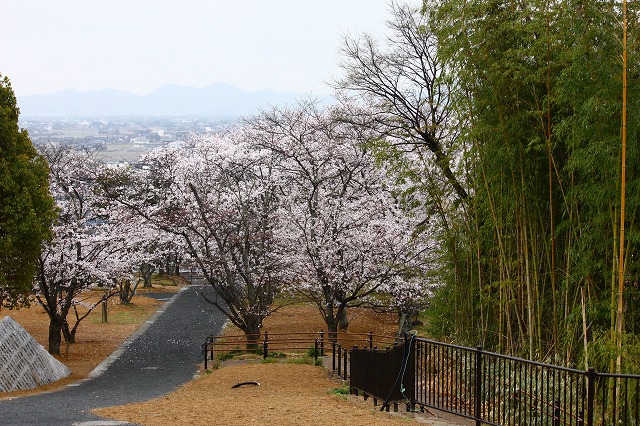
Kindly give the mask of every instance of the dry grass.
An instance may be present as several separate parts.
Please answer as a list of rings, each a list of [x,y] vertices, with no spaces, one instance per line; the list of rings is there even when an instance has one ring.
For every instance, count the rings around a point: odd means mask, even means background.
[[[168,425],[183,424],[196,425],[219,424],[230,426],[261,425],[315,425],[346,424],[356,426],[396,425],[408,424],[410,420],[379,412],[370,404],[358,399],[332,393],[331,390],[340,385],[327,377],[327,373],[322,368],[309,365],[271,364],[254,363],[224,367],[189,383],[172,394],[146,402],[95,410],[98,415],[144,425]],[[244,386],[232,390],[233,385],[245,381],[257,381],[261,386]]]
[[[7,398],[28,395],[45,391],[51,391],[87,377],[90,372],[111,353],[149,317],[153,314],[162,303],[153,299],[142,296],[135,296],[130,305],[120,305],[115,297],[109,300],[108,317],[109,323],[101,323],[101,308],[97,307],[91,314],[80,323],[76,335],[76,344],[66,344],[63,339],[61,350],[61,356],[55,357],[70,368],[72,372],[67,378],[58,381],[32,390],[1,393],[0,398]],[[9,316],[21,325],[40,344],[48,349],[48,331],[49,319],[43,308],[37,305],[18,310],[11,310],[3,309],[0,313],[0,317]],[[149,291],[173,293],[178,291],[179,287],[175,286],[166,286],[154,284],[154,288],[138,291],[139,295]],[[90,300],[94,300],[98,295],[94,294]]]
[[[216,370],[204,372],[199,378],[186,384],[175,392],[157,399],[140,403],[94,410],[101,416],[146,425],[203,424],[252,425],[349,424],[355,426],[397,425],[411,423],[413,420],[379,412],[371,403],[356,397],[337,394],[331,390],[342,387],[341,381],[330,378],[323,368],[305,364],[267,363],[250,361],[239,364],[229,363]],[[109,314],[110,321],[107,325],[100,322],[100,310],[95,312],[81,324],[77,334],[78,343],[69,346],[68,352],[58,358],[73,370],[71,377],[33,391],[6,393],[3,397],[13,397],[55,389],[83,378],[156,310],[160,302],[138,295],[128,307],[111,303]],[[274,334],[294,331],[303,332],[315,332],[326,328],[316,308],[308,305],[299,304],[283,308],[265,320],[263,330]],[[349,313],[351,323],[347,335],[371,332],[375,334],[393,335],[396,328],[396,317],[390,314],[378,314],[368,310],[352,309]],[[48,319],[42,308],[35,307],[18,311],[1,311],[0,316],[9,314],[41,343],[46,345]],[[230,389],[232,385],[245,381],[257,381],[261,386]],[[175,291],[176,287],[151,290]],[[229,327],[227,333],[238,333]]]
[[[160,398],[146,402],[95,410],[94,412],[104,417],[146,425],[161,425],[188,424],[192,425],[223,424],[228,426],[255,425],[347,424],[357,426],[396,425],[411,423],[410,419],[379,412],[371,403],[356,397],[336,394],[333,390],[342,386],[341,381],[331,378],[323,368],[305,364],[289,364],[286,359],[281,363],[264,363],[254,360],[240,362],[236,360],[222,363],[220,368],[206,372],[199,378],[185,385],[175,392]],[[300,304],[283,308],[265,320],[263,330],[273,334],[295,332],[316,332],[326,327],[316,307]],[[393,335],[396,329],[395,316],[390,314],[376,314],[369,310],[352,309],[350,313],[350,335],[372,331],[376,334]],[[232,389],[233,384],[246,381],[258,381],[261,386],[249,386]],[[239,330],[227,326],[226,334],[238,334]],[[287,358],[296,356],[287,353]]]
[[[270,337],[269,352],[283,352],[289,355],[306,351],[313,346],[313,342],[319,331],[324,331],[326,349],[330,343],[326,325],[319,312],[315,306],[305,303],[297,303],[280,309],[265,319],[261,331],[262,337],[266,331]],[[395,314],[374,312],[370,309],[358,308],[350,308],[349,313],[349,324],[348,331],[338,331],[338,342],[345,347],[360,346],[368,344],[368,333],[374,333],[374,343],[381,347],[388,343],[379,343],[383,340],[388,342],[388,339],[381,339],[381,336],[393,337],[397,330],[397,318]],[[243,333],[236,326],[228,325],[225,329],[223,343],[218,347],[231,350],[242,349],[246,346]],[[308,344],[296,343],[303,349],[293,350],[288,350],[285,344],[278,343],[281,334],[292,335],[292,333],[300,333],[294,336],[302,340],[308,340]],[[246,356],[242,358],[252,358]]]

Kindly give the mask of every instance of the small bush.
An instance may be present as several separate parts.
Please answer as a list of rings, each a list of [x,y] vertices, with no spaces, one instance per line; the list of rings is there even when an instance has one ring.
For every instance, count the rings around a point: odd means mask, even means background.
[[[331,390],[328,392],[329,394],[342,395],[346,395],[350,394],[350,390],[349,383],[347,382],[343,382],[341,387],[335,388]]]
[[[308,348],[307,353],[308,356],[312,358],[320,357],[320,348],[316,349],[315,346],[311,346],[313,347]]]

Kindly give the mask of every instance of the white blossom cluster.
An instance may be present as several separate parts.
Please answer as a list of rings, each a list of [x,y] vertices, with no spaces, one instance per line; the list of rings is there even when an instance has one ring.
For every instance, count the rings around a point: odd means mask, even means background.
[[[269,314],[274,298],[283,291],[301,293],[317,304],[331,330],[347,307],[382,303],[403,311],[421,305],[429,292],[425,276],[431,249],[428,234],[417,231],[421,220],[420,203],[404,203],[391,171],[379,165],[367,144],[377,134],[341,119],[340,108],[319,109],[310,101],[291,109],[275,109],[246,120],[245,124],[223,134],[193,135],[180,145],[153,150],[131,167],[117,170],[101,169],[83,153],[64,152],[65,158],[52,166],[52,187],[61,211],[55,239],[45,250],[43,270],[63,283],[80,280],[88,285],[109,286],[144,262],[150,262],[167,246],[186,252],[221,300],[211,300],[244,332],[256,332],[265,316]]]

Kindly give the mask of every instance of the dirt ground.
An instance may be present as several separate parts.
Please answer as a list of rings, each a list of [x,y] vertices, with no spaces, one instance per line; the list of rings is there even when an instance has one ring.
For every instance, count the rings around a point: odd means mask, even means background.
[[[70,345],[63,342],[61,348],[61,356],[55,357],[72,370],[71,375],[54,383],[31,390],[0,393],[0,399],[28,395],[45,391],[51,391],[85,378],[92,370],[110,354],[149,317],[153,314],[162,303],[148,297],[144,297],[144,293],[148,291],[174,293],[178,291],[180,287],[173,285],[163,285],[155,284],[153,289],[140,289],[130,305],[122,305],[118,303],[117,297],[111,298],[108,303],[108,323],[102,323],[101,307],[97,307],[87,318],[83,319],[78,328],[76,335],[76,343]],[[17,310],[0,309],[0,319],[5,316],[9,316],[22,326],[41,345],[48,349],[48,330],[49,318],[41,306],[34,304],[30,307]]]
[[[324,368],[300,363],[299,354],[287,353],[286,358],[265,363],[258,359],[245,361],[232,360],[216,364],[216,369],[204,371],[202,364],[200,376],[169,395],[146,402],[94,410],[100,416],[145,425],[203,424],[256,425],[342,424],[370,426],[414,423],[418,420],[382,412],[369,401],[350,395],[341,394],[338,389],[344,390],[344,384],[339,380],[331,377]],[[110,304],[108,324],[102,324],[100,310],[93,313],[80,326],[77,337],[78,343],[69,346],[68,351],[58,358],[72,369],[73,373],[69,378],[32,391],[7,393],[0,398],[13,397],[56,389],[83,378],[109,354],[157,309],[161,302],[137,295],[130,306],[119,305],[114,301]],[[272,335],[288,332],[316,332],[326,328],[317,308],[304,304],[283,307],[265,320],[263,330]],[[365,344],[363,333],[372,332],[377,335],[393,335],[396,330],[396,317],[392,314],[377,313],[362,309],[350,309],[349,314],[349,332],[343,335],[345,345],[351,346],[356,339]],[[39,306],[19,311],[1,310],[0,316],[10,315],[41,343],[46,347],[48,317]],[[260,386],[243,386],[232,390],[233,385],[246,381],[260,382]],[[177,287],[156,287],[155,291],[177,291]],[[238,334],[238,330],[227,326],[226,335]],[[419,423],[425,423],[425,419],[419,419]]]
[[[274,363],[255,363],[224,366],[187,384],[172,394],[147,402],[96,410],[99,415],[144,425],[164,425],[187,424],[194,425],[217,424],[229,426],[262,425],[321,425],[340,424],[357,426],[398,425],[410,423],[410,419],[402,418],[377,411],[371,403],[351,396],[332,393],[333,389],[340,387],[340,383],[327,377],[327,373],[323,368],[309,365]],[[243,386],[232,390],[233,385],[246,381],[259,382],[260,386]]]
[[[411,423],[410,419],[389,413],[381,413],[371,402],[349,395],[340,394],[337,390],[345,387],[340,380],[330,377],[324,368],[301,363],[294,351],[283,349],[286,359],[270,359],[268,363],[262,362],[259,356],[240,356],[242,362],[236,359],[217,364],[215,369],[203,372],[199,378],[185,385],[175,392],[155,400],[133,404],[96,410],[94,412],[104,417],[146,425],[170,425],[178,423],[196,425],[212,424],[237,425],[291,425],[312,424],[389,425]],[[282,308],[264,321],[262,332],[267,331],[271,337],[286,332],[318,332],[326,327],[316,307],[301,304]],[[381,335],[393,335],[396,329],[396,317],[391,314],[375,313],[370,310],[352,309],[349,313],[350,325],[345,337],[354,336],[362,340],[361,334],[370,332]],[[232,390],[232,385],[248,381],[259,382],[260,386],[243,386]],[[225,335],[238,335],[240,330],[227,326]]]

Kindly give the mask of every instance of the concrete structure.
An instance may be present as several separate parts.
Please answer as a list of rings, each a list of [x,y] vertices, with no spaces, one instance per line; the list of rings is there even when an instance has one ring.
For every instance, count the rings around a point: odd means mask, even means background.
[[[31,335],[21,326],[11,318],[7,316],[0,320],[0,392],[32,389],[58,380],[67,376],[71,373],[70,369],[50,355],[44,347],[35,341]]]

